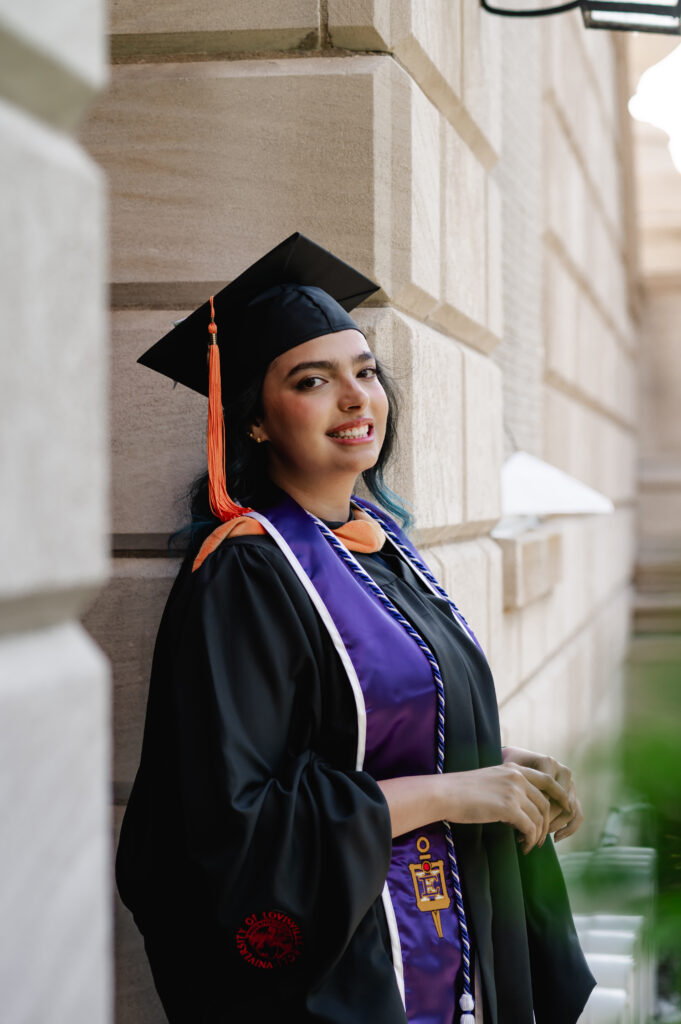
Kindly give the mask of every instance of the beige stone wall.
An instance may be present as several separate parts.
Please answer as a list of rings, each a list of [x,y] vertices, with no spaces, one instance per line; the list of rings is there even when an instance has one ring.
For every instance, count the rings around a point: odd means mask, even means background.
[[[392,482],[413,505],[423,552],[477,630],[496,672],[505,738],[572,757],[611,726],[619,712],[618,670],[627,637],[633,525],[635,409],[633,381],[636,331],[628,301],[633,243],[627,222],[629,144],[623,128],[622,52],[607,32],[587,33],[572,16],[521,26],[484,14],[474,0],[459,3],[374,0],[205,5],[203,21],[187,2],[136,4],[121,0],[112,7],[113,84],[86,126],[86,145],[110,175],[114,380],[112,398],[114,578],[85,621],[114,661],[115,789],[119,817],[136,768],[153,635],[176,565],[164,556],[167,532],[184,522],[180,494],[203,463],[204,402],[135,365],[134,359],[182,315],[287,234],[300,229],[376,279],[383,288],[359,314],[379,355],[391,364],[404,392],[402,455]],[[503,456],[516,445],[543,457],[612,497],[617,510],[611,519],[561,518],[503,546],[488,536],[501,513],[500,474]],[[137,937],[120,911],[118,1019],[125,1024],[161,1020]]]
[[[636,627],[640,633],[681,633],[681,416],[681,358],[678,341],[681,318],[681,174],[672,162],[666,133],[648,123],[634,122],[636,188],[641,242],[642,317],[639,389],[641,420],[638,472],[640,495],[637,566]],[[630,90],[633,94],[643,71],[664,58],[678,43],[672,38],[651,36],[630,41]]]
[[[504,33],[506,79],[502,157],[495,173],[503,194],[504,336],[493,357],[503,370],[505,450],[526,449],[609,496],[615,504],[614,516],[554,519],[535,536],[504,544],[503,664],[496,666],[504,736],[510,742],[550,749],[577,766],[615,730],[621,715],[620,666],[627,646],[634,539],[637,314],[635,304],[636,245],[631,215],[631,154],[625,117],[626,75],[623,46],[614,34],[584,31],[578,11],[527,28],[515,25]],[[590,791],[591,816],[581,841],[598,831],[600,810],[608,795],[605,785],[602,792]]]
[[[0,235],[3,241],[0,279],[2,371],[0,378],[0,441],[2,472],[0,495],[0,852],[0,1014],[3,1024],[72,1024],[77,1021],[106,1024],[112,1017],[110,898],[110,738],[108,665],[77,620],[108,573],[106,338],[105,186],[102,174],[71,134],[106,77],[102,4],[73,0],[56,5],[40,0],[28,5],[7,0],[0,3]]]

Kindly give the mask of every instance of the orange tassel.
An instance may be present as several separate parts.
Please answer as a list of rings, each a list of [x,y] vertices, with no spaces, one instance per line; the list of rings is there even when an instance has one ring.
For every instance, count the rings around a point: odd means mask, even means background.
[[[207,459],[209,478],[209,499],[211,510],[221,521],[225,522],[252,510],[235,503],[228,495],[226,485],[225,452],[225,429],[223,413],[219,348],[217,342],[217,328],[214,311],[213,296],[210,297],[211,321],[208,326],[210,337],[208,358],[209,370],[208,418],[207,431]]]

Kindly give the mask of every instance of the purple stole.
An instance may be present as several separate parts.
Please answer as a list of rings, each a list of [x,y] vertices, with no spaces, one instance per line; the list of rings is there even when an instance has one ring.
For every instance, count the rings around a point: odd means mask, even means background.
[[[313,602],[340,657],[356,700],[358,741],[355,768],[367,771],[375,780],[436,772],[436,690],[431,670],[423,652],[334,551],[308,513],[286,495],[280,503],[250,515],[260,522],[284,553]],[[391,937],[393,964],[409,1022],[413,1024],[453,1024],[456,1007],[455,983],[461,962],[461,947],[444,834],[439,822],[393,839],[391,862],[382,898]],[[405,545],[414,550],[405,536],[385,517]],[[372,504],[352,499],[379,512]]]

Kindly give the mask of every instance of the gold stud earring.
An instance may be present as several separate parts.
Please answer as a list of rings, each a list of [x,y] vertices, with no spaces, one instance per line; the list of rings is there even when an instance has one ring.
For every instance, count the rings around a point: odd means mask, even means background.
[[[250,430],[248,436],[252,439],[254,439],[259,445],[262,441],[264,439],[258,436],[257,438]]]

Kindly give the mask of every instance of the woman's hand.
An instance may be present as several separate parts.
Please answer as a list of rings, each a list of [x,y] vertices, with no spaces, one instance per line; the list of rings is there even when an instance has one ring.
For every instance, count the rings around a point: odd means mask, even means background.
[[[570,806],[569,812],[562,804],[553,802],[551,808],[551,819],[549,831],[554,833],[554,840],[559,841],[577,831],[584,819],[581,804],[578,798],[570,769],[551,756],[515,747],[504,747],[501,752],[504,763],[511,762],[538,770],[554,778],[568,795]]]
[[[509,761],[503,764],[463,772],[389,779],[378,782],[390,808],[393,837],[398,836],[437,820],[445,820],[463,824],[505,822],[517,830],[525,853],[544,842],[550,828],[553,804],[560,807],[565,815],[572,815],[572,810],[567,792],[553,776],[533,767],[521,765]]]
[[[524,854],[536,846],[542,846],[550,829],[553,806],[560,806],[566,815],[572,812],[568,794],[554,777],[540,769],[508,760],[501,765],[441,776],[446,787],[448,781],[452,800],[451,813],[446,816],[448,820],[461,823],[485,823],[499,821],[509,824],[516,829]]]

